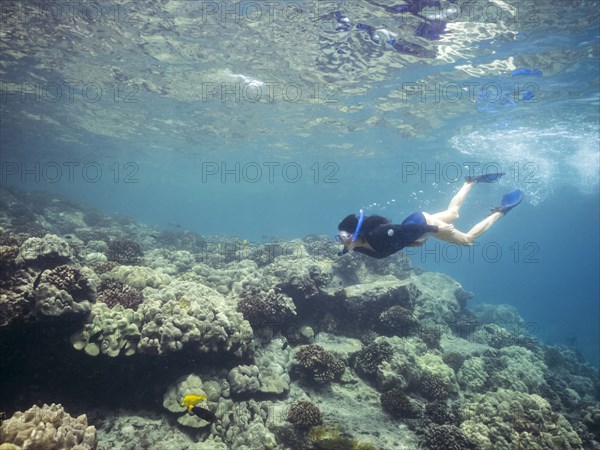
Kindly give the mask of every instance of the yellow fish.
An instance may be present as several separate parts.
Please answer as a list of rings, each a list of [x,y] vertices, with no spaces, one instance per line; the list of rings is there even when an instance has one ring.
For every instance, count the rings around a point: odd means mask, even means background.
[[[206,401],[207,399],[206,395],[202,394],[199,395],[195,394],[189,394],[185,396],[184,396],[181,402],[180,406],[184,406],[188,408],[188,412],[192,411],[193,408],[199,403],[203,401]]]

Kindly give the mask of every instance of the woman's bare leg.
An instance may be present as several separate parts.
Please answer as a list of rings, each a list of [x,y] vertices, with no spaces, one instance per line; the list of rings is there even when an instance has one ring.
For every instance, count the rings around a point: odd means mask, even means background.
[[[459,211],[466,197],[472,188],[476,183],[474,182],[465,182],[459,191],[455,195],[450,202],[447,210],[433,214],[432,217],[448,224],[452,223],[459,218]]]
[[[468,245],[472,243],[495,223],[499,219],[504,215],[500,212],[495,212],[474,226],[466,233],[459,231],[452,225],[437,218],[436,215],[431,215],[424,213],[424,215],[428,224],[438,226],[439,230],[437,233],[432,233],[429,235],[445,241],[462,245]]]

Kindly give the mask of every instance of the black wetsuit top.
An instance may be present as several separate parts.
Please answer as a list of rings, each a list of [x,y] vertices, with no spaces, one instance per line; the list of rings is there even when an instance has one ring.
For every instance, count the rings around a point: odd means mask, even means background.
[[[376,215],[365,217],[358,238],[364,239],[373,249],[358,246],[354,247],[354,251],[379,259],[387,257],[414,243],[425,234],[438,231],[438,226],[427,225],[422,213],[415,213],[407,218],[402,224],[391,224],[389,220],[381,216]],[[344,219],[340,224],[338,228],[345,231],[351,232],[354,230],[348,230],[348,224],[358,220],[352,215]]]

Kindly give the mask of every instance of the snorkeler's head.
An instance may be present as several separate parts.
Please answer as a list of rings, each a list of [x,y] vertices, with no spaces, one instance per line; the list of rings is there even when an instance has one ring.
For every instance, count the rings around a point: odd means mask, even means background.
[[[358,239],[363,220],[363,212],[361,208],[359,216],[354,215],[349,215],[342,220],[338,226],[339,233],[336,237],[337,241],[343,245],[343,249],[339,253],[339,255],[345,254],[353,248],[356,240]]]

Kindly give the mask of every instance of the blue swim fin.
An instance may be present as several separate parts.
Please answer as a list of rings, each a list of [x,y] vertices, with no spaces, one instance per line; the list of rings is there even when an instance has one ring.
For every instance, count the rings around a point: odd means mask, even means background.
[[[505,173],[487,173],[489,174],[484,174],[477,176],[465,176],[465,181],[471,183],[471,182],[484,183],[493,183],[498,181]]]
[[[524,196],[524,192],[520,190],[516,190],[512,192],[507,194],[502,197],[501,206],[493,207],[491,212],[500,212],[504,214],[508,212],[513,208],[520,204]]]

